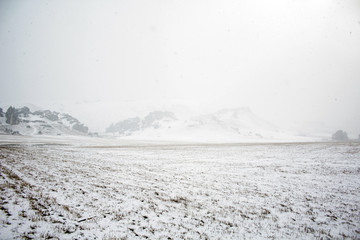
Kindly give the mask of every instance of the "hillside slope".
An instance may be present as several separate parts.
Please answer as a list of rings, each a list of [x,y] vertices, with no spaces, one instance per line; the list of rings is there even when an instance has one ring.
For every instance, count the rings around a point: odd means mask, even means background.
[[[129,118],[121,121],[115,124],[110,125],[107,129],[108,134],[117,136],[121,138],[133,139],[152,140],[190,141],[201,142],[250,142],[281,141],[307,141],[312,140],[307,137],[303,137],[291,132],[281,130],[272,124],[267,122],[256,115],[248,108],[236,108],[234,109],[223,109],[213,113],[194,117],[187,119],[177,119],[174,113],[157,111],[150,113],[143,118],[137,117]]]
[[[9,107],[5,113],[0,107],[0,134],[25,135],[88,135],[88,128],[77,119],[68,114],[56,112],[48,110],[39,110],[32,112],[28,107],[24,106],[25,107],[19,108]]]

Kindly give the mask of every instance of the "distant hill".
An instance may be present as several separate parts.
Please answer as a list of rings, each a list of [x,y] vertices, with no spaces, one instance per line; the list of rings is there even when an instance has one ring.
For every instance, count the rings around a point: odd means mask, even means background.
[[[29,107],[26,106],[19,108],[9,106],[6,111],[0,108],[0,134],[25,135],[88,135],[88,128],[77,119],[68,114],[47,110],[37,110],[32,112]]]
[[[150,140],[172,140],[176,141],[227,142],[248,142],[281,141],[295,141],[310,140],[306,137],[302,137],[290,132],[282,131],[272,124],[262,119],[256,115],[248,108],[237,108],[233,109],[223,109],[213,113],[198,116],[187,119],[177,119],[174,113],[170,112],[157,111],[151,112],[143,118],[137,117],[128,118],[110,125],[106,130],[107,134],[118,136],[122,138]]]
[[[143,131],[150,128],[157,129],[175,120],[176,120],[175,114],[171,112],[163,111],[153,111],[148,114],[142,119],[139,117],[128,118],[111,125],[106,129],[106,133],[114,133],[125,136],[128,136],[140,131]]]
[[[192,119],[193,125],[200,127],[213,125],[222,128],[226,130],[234,131],[238,133],[244,132],[264,130],[274,130],[277,128],[268,122],[267,122],[256,115],[248,108],[237,108],[233,109],[222,109],[216,112],[210,114],[202,115],[198,117]]]

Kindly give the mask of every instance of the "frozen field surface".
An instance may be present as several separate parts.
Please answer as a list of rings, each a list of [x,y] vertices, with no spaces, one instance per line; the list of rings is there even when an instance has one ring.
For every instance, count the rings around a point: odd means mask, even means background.
[[[0,225],[0,239],[37,239],[42,238],[65,239],[345,239],[360,239],[360,145],[356,143],[275,143],[271,144],[163,145],[98,146],[50,144],[13,143],[0,145]]]

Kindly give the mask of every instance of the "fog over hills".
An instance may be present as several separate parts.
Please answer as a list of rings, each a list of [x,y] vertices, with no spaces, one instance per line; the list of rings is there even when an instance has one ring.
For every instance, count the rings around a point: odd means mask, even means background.
[[[255,142],[278,141],[307,141],[322,140],[321,136],[316,136],[312,135],[302,136],[295,132],[282,129],[264,120],[257,116],[248,108],[237,108],[233,109],[224,109],[211,113],[180,119],[173,112],[163,111],[155,111],[148,113],[144,118],[136,117],[127,118],[112,124],[106,130],[107,134],[121,138],[128,139],[167,140],[180,141],[220,142]]]
[[[136,102],[109,102],[103,101],[91,102],[84,101],[73,104],[48,104],[46,108],[29,103],[18,103],[12,104],[8,103],[0,105],[5,113],[9,106],[13,106],[19,110],[26,106],[31,112],[30,116],[37,121],[44,120],[37,118],[46,116],[43,125],[49,125],[45,112],[56,113],[59,119],[68,115],[77,120],[78,124],[86,126],[91,134],[95,133],[100,135],[115,136],[119,138],[134,139],[188,141],[224,141],[228,142],[245,141],[307,141],[331,139],[331,135],[337,130],[342,129],[346,131],[352,139],[358,139],[358,133],[341,127],[330,126],[322,122],[293,122],[287,126],[279,122],[274,122],[260,116],[248,107],[224,108],[213,110],[215,108],[197,108],[180,104],[171,103],[159,105],[154,104],[140,105]],[[54,135],[79,134],[78,132],[72,132],[72,126],[62,123],[56,127],[52,120],[51,125],[55,130],[48,131],[39,126],[24,127],[12,126],[6,128],[24,135],[33,135],[38,133]],[[44,116],[40,116],[38,112],[43,112]],[[28,119],[24,121],[34,121]],[[5,123],[5,117],[2,122]]]

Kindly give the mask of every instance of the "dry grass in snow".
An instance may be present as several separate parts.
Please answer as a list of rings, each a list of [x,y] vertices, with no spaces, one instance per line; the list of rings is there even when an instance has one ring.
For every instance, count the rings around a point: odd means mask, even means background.
[[[53,145],[4,145],[0,147],[0,225],[0,239],[35,239],[44,238],[67,239],[252,239],[360,239],[360,144],[315,143],[307,144],[287,144],[252,144],[139,146],[119,147],[84,147]]]

